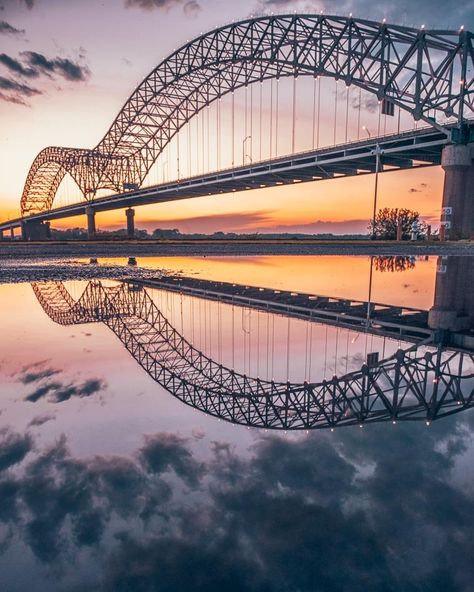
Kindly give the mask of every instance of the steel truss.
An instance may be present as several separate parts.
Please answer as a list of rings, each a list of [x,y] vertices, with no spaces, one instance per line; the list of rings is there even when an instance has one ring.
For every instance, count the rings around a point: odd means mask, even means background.
[[[474,87],[472,34],[467,31],[429,31],[351,18],[320,15],[280,15],[254,18],[213,30],[184,45],[160,63],[132,94],[99,144],[92,150],[55,147],[46,148],[38,154],[29,171],[21,200],[22,215],[29,215],[51,209],[54,197],[61,181],[68,172],[75,180],[87,201],[92,201],[99,188],[122,192],[125,183],[141,185],[152,165],[168,143],[193,116],[221,97],[241,87],[268,79],[301,75],[331,77],[375,94],[379,100],[387,99],[412,114],[416,120],[423,120],[444,131],[443,120],[453,118],[461,129],[465,118],[472,116]]]
[[[424,420],[429,422],[474,406],[474,354],[438,349],[420,356],[415,348],[400,350],[393,356],[372,367],[365,365],[359,370],[328,381],[309,383],[276,382],[250,377],[218,364],[196,348],[171,326],[145,289],[127,284],[109,288],[96,281],[89,283],[82,296],[75,302],[61,282],[35,283],[33,289],[42,307],[54,322],[65,325],[102,321],[112,330],[132,355],[153,379],[181,401],[212,416],[238,424],[259,428],[288,430],[317,429],[386,421]]]

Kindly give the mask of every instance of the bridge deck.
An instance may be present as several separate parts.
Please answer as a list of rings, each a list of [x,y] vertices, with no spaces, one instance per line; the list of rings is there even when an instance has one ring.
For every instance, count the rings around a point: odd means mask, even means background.
[[[185,277],[168,276],[155,279],[131,280],[130,283],[146,287],[157,288],[241,306],[250,307],[272,313],[279,314],[356,330],[366,330],[370,332],[415,343],[434,337],[434,332],[428,326],[428,311],[413,308],[392,306],[378,303],[293,292]]]
[[[22,221],[44,221],[70,217],[83,214],[89,205],[97,212],[164,202],[302,182],[314,181],[349,176],[374,173],[376,165],[376,151],[378,147],[381,152],[381,160],[382,172],[440,164],[442,148],[451,141],[446,134],[430,128],[422,128],[417,130],[383,137],[369,139],[297,154],[202,175],[96,199],[91,202],[84,201],[27,217],[0,223],[0,231],[20,226]]]

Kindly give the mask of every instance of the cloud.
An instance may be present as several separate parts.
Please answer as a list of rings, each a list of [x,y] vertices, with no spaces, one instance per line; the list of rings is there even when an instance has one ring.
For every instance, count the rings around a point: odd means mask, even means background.
[[[26,99],[36,95],[43,94],[41,90],[31,87],[26,83],[24,79],[34,79],[38,80],[42,78],[50,79],[54,77],[58,77],[70,82],[82,82],[88,79],[90,75],[90,71],[87,65],[84,65],[67,58],[57,57],[50,59],[40,53],[31,51],[21,52],[21,60],[12,57],[4,53],[0,54],[0,64],[18,79],[14,80],[5,78],[0,78],[0,100],[26,105]],[[3,90],[8,92],[1,92]]]
[[[200,4],[195,0],[191,0],[187,2],[186,2],[183,7],[183,11],[185,15],[191,18],[196,18],[198,15],[202,10],[202,8]]]
[[[204,466],[193,459],[192,455],[186,447],[187,440],[176,435],[164,433],[159,433],[152,436],[145,436],[145,444],[139,451],[138,457],[142,465],[150,472],[156,474],[161,474],[166,472],[172,470],[184,480],[190,487],[196,487],[204,471]]]
[[[100,392],[106,388],[105,382],[100,379],[93,378],[85,381],[79,384],[70,383],[64,384],[58,381],[50,382],[39,386],[25,397],[25,401],[32,402],[36,402],[47,397],[49,402],[54,403],[62,403],[74,398],[87,398]]]
[[[178,228],[181,232],[192,233],[211,233],[217,231],[226,231],[224,232],[247,230],[257,225],[262,225],[270,221],[272,212],[242,212],[238,213],[219,214],[182,218],[178,218],[166,220],[149,220],[140,225],[153,232],[156,228],[167,229]]]
[[[56,420],[56,416],[53,414],[42,414],[44,415],[39,415],[34,417],[28,424],[28,427],[37,427],[41,426],[50,421]]]
[[[30,78],[35,78],[39,76],[39,72],[32,68],[24,67],[21,62],[11,57],[6,54],[2,53],[0,56],[0,63],[13,73],[18,74],[24,77]]]
[[[12,526],[14,534],[5,545],[26,544],[40,562],[51,566],[51,577],[66,576],[62,586],[69,589],[166,590],[273,592],[288,590],[314,592],[315,586],[327,592],[346,589],[349,580],[351,592],[382,591],[401,592],[420,590],[470,592],[474,575],[471,517],[474,509],[470,480],[463,487],[458,478],[459,461],[470,467],[473,421],[468,413],[437,422],[430,429],[418,424],[378,425],[293,437],[257,433],[250,449],[238,452],[228,441],[216,442],[208,449],[206,465],[198,459],[193,440],[171,433],[150,434],[132,457],[109,455],[75,458],[63,437],[46,449],[33,450],[25,463],[0,477],[0,521]],[[76,569],[87,548],[92,549],[94,570]],[[97,565],[101,565],[97,583],[89,580]]]
[[[28,435],[22,436],[19,434],[13,432],[6,428],[0,430],[0,472],[16,464],[20,463],[31,450],[32,448],[32,438]]]
[[[26,30],[22,29],[18,29],[7,22],[3,20],[0,20],[0,34],[7,34],[16,36],[20,36],[24,34]]]
[[[29,371],[24,374],[19,378],[21,382],[26,385],[31,383],[40,381],[44,379],[60,373],[60,370],[52,368],[44,368],[46,369],[35,371]]]
[[[195,18],[202,9],[200,3],[196,0],[126,0],[125,5],[128,8],[137,8],[150,11],[156,9],[164,10],[167,11],[177,6],[181,6],[184,14],[189,17]]]
[[[0,76],[0,100],[17,104],[25,105],[27,104],[25,98],[29,98],[43,93],[39,90],[24,83],[5,78]]]
[[[25,58],[27,63],[38,73],[43,73],[47,75],[56,74],[68,81],[84,81],[89,77],[90,72],[87,66],[83,66],[69,59],[57,57],[52,59],[50,59],[37,52],[27,51],[21,53]]]
[[[352,234],[367,234],[367,220],[357,219],[342,220],[337,222],[317,220],[307,223],[293,223],[284,225],[280,224],[275,220],[273,210],[263,212],[249,212],[218,214],[212,215],[189,217],[185,219],[178,218],[166,220],[147,220],[140,225],[150,232],[158,228],[165,229],[177,228],[184,233],[212,233],[217,231],[243,233],[300,233],[317,234],[321,233]]]

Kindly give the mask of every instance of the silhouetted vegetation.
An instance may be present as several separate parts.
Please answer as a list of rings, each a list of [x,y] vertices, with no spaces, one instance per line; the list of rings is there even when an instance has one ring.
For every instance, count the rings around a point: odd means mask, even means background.
[[[372,220],[368,226],[369,231],[375,238],[385,240],[396,240],[397,236],[397,229],[400,224],[401,228],[401,240],[408,240],[412,237],[412,232],[415,232],[417,240],[426,237],[427,227],[426,223],[421,220],[418,212],[403,208],[383,208],[376,214],[375,225]]]
[[[367,238],[367,236],[356,234],[335,235],[331,233],[317,234],[293,233],[244,233],[226,232],[218,231],[211,234],[201,233],[182,233],[177,229],[156,228],[150,233],[144,229],[136,229],[135,234],[135,238],[141,240],[153,239],[154,240],[274,240],[312,240],[316,239],[321,240],[362,240]],[[76,228],[69,229],[52,229],[52,239],[63,240],[87,240],[87,230],[83,228]],[[127,234],[126,229],[119,229],[117,230],[101,230],[96,233],[97,239],[104,240],[122,240],[127,239]]]
[[[415,258],[408,256],[376,256],[374,258],[375,270],[382,272],[400,272],[415,268]]]

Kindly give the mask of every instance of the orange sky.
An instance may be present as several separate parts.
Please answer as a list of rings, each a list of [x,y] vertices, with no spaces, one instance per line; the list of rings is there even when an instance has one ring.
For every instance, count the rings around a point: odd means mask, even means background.
[[[1,51],[21,62],[27,51],[41,52],[49,58],[67,58],[80,65],[86,73],[83,80],[71,81],[55,73],[21,82],[33,84],[38,93],[25,100],[26,105],[0,100],[0,219],[18,217],[22,189],[29,167],[37,153],[47,145],[93,147],[103,135],[133,89],[175,46],[214,26],[245,15],[242,8],[216,1],[201,2],[201,9],[190,16],[179,7],[163,11],[127,9],[119,1],[108,4],[107,9],[87,0],[83,3],[36,2],[30,11],[24,4],[5,2],[0,15],[22,34],[0,35]],[[143,207],[136,210],[137,228],[178,228],[182,231],[237,231],[364,232],[372,210],[374,176],[359,177],[315,182]],[[379,207],[408,207],[418,210],[427,221],[436,224],[440,212],[443,174],[439,167],[411,171],[393,172],[381,175],[379,186]],[[329,81],[323,89],[321,145],[333,144],[332,128],[336,126],[336,143],[363,137],[364,133],[356,124],[358,113],[353,106],[354,92],[347,96],[349,123],[344,122],[345,87],[330,87]],[[303,80],[299,85],[297,112],[297,150],[311,149],[312,88]],[[282,84],[280,103],[280,155],[288,151],[291,105]],[[243,118],[243,95],[236,93],[237,115],[235,149],[239,159],[244,135]],[[98,214],[98,228],[116,228],[125,226],[124,211]],[[376,134],[377,117],[366,96],[367,108],[363,108],[361,122]],[[77,201],[80,196],[67,182],[60,192],[56,204]],[[156,164],[155,177],[150,172],[149,185],[164,175],[165,159],[175,160],[171,151]],[[259,139],[255,119],[252,143],[247,149],[254,161],[258,159],[258,141],[268,142],[268,138]],[[53,223],[58,227],[85,226],[85,220],[78,218]],[[128,31],[138,29],[143,32],[132,44],[123,42],[130,37]],[[194,170],[186,165],[187,155],[181,154],[182,176]],[[229,131],[224,130],[222,140],[229,158]],[[0,80],[13,74],[0,62]],[[390,120],[384,124],[385,132],[395,131],[396,122]],[[335,96],[339,99],[339,114],[333,122]],[[403,116],[402,124],[405,128],[413,126],[408,117]],[[199,165],[199,152],[192,152],[192,160]],[[268,146],[264,145],[263,157],[268,158]],[[264,107],[264,117],[269,117],[268,107]],[[263,134],[268,133],[268,126],[264,125]]]

